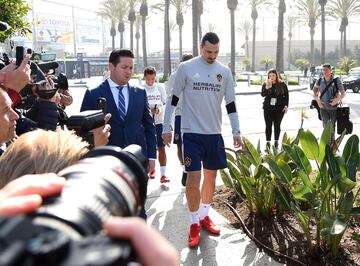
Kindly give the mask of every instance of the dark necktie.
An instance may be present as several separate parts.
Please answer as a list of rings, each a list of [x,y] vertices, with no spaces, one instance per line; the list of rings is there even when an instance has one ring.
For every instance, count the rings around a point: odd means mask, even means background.
[[[122,120],[124,120],[126,115],[125,103],[125,99],[122,91],[123,87],[124,86],[117,86],[118,90],[118,102],[119,114]]]

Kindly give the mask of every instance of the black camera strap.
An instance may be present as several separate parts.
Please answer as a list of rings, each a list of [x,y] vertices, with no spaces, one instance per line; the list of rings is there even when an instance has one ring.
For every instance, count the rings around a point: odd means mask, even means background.
[[[337,82],[337,78],[335,78],[331,80],[329,84],[327,84],[323,92],[321,92],[320,96],[320,100],[323,96],[327,91],[332,84],[333,83],[335,82],[336,92],[338,89]],[[318,84],[320,85],[321,82],[321,78],[319,78],[319,80]],[[326,80],[324,78],[324,80],[326,84]]]

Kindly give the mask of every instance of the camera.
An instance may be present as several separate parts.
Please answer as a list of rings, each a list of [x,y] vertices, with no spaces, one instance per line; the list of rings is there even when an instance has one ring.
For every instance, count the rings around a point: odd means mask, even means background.
[[[310,109],[318,109],[319,108],[318,104],[316,100],[312,100],[310,106],[309,105]]]
[[[94,140],[92,130],[102,126],[106,124],[104,119],[105,115],[102,110],[87,110],[89,111],[84,111],[65,119],[64,123],[69,130],[74,130],[77,135],[90,144],[90,148],[94,148]]]
[[[133,261],[137,261],[136,255],[128,241],[111,239],[101,232],[103,223],[111,216],[133,216],[137,215],[146,198],[147,182],[146,170],[147,166],[147,159],[142,155],[140,145],[131,145],[122,150],[118,147],[108,146],[91,150],[87,155],[76,164],[66,168],[57,174],[67,179],[66,185],[60,195],[46,198],[42,207],[33,213],[26,216],[18,216],[0,220],[0,265],[34,266],[57,265],[65,266],[76,265],[96,265],[100,266],[111,265],[127,265]]]
[[[48,90],[41,89],[43,85],[47,83],[46,74],[54,74],[59,65],[56,61],[44,62],[37,63],[34,61],[30,61],[30,70],[31,82],[24,87],[20,92],[22,99],[18,106],[15,107],[27,110],[32,106],[37,97],[48,100],[54,96],[58,89],[68,90],[68,81],[67,77],[63,74],[55,75],[51,77],[54,82],[54,89]],[[16,46],[16,64],[20,65],[24,57],[25,52],[25,48],[22,46]],[[32,55],[36,54],[31,49],[27,49],[27,53]],[[36,86],[35,90],[36,94],[35,96],[32,87]]]

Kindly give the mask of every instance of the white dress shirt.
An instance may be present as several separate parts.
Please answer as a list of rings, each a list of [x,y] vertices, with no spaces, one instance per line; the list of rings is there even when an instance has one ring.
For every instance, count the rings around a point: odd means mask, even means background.
[[[122,85],[119,85],[115,83],[115,82],[110,79],[112,78],[108,78],[107,80],[109,84],[114,100],[117,107],[118,110],[119,108],[118,98],[119,90],[117,87]],[[122,92],[124,97],[125,103],[125,110],[127,113],[129,102],[129,91],[127,83],[126,85],[123,85]]]

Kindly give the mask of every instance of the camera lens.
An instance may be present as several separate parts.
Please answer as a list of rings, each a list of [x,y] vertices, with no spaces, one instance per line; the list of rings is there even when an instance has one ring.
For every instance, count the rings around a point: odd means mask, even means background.
[[[68,180],[61,194],[56,197],[47,198],[44,205],[34,214],[35,218],[34,221],[38,224],[64,231],[75,238],[81,236],[92,235],[102,230],[102,224],[111,216],[135,216],[144,204],[146,196],[147,186],[147,177],[146,173],[147,159],[142,155],[140,146],[135,145],[131,145],[122,150],[119,147],[107,146],[91,150],[85,157],[76,164],[66,168],[58,173]]]

